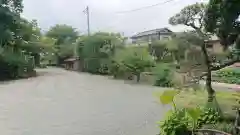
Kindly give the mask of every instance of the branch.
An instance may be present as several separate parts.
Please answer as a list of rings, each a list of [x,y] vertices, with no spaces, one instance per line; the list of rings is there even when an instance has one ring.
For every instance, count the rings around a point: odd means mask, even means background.
[[[191,27],[196,30],[197,30],[201,29],[198,27],[193,23],[187,23],[184,25]]]
[[[238,59],[234,60],[233,60],[226,63],[222,64],[218,66],[216,66],[211,68],[211,71],[215,71],[219,70],[228,66],[230,66],[238,62],[240,62],[240,60]]]
[[[240,62],[240,59],[235,59],[237,60],[233,60],[228,62],[215,67],[211,67],[211,71],[216,71],[224,68],[232,65],[238,62]],[[207,73],[203,73],[199,78],[201,79],[202,77],[206,76]]]

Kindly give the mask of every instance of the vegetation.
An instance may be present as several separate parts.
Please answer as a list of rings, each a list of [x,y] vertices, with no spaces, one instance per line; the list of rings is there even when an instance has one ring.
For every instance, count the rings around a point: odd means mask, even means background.
[[[114,55],[117,48],[119,48],[119,45],[122,45],[122,39],[120,35],[120,34],[113,33],[109,33],[99,32],[101,33],[96,33],[90,36],[85,36],[79,38],[78,43],[77,43],[79,47],[78,51],[79,50],[78,54],[80,58],[84,61],[84,71],[97,74],[108,74],[110,73],[111,59]]]
[[[140,74],[148,69],[153,67],[155,63],[152,57],[148,52],[146,48],[132,47],[129,48],[120,50],[121,51],[116,52],[116,54],[113,60],[114,65],[112,66],[113,70],[112,68],[113,73],[115,76],[121,74],[130,73],[136,76],[137,78],[137,82],[141,81],[140,80]]]
[[[0,58],[1,68],[0,72],[1,76],[1,79],[12,78],[24,77],[35,74],[33,69],[35,65],[39,65],[40,51],[41,53],[42,48],[39,44],[39,40],[41,35],[40,30],[37,25],[37,22],[34,20],[30,22],[20,17],[21,12],[23,7],[22,0],[5,0],[0,2],[0,8],[1,12],[0,15],[1,19],[0,28],[1,33],[0,36]]]
[[[215,132],[228,134],[226,133],[232,133],[234,130],[233,122],[229,121],[226,121],[218,111],[212,108],[207,108],[204,106],[197,106],[197,104],[192,105],[194,104],[188,102],[186,106],[181,103],[185,103],[186,99],[189,99],[190,94],[179,92],[181,91],[172,90],[168,90],[159,95],[158,96],[160,100],[163,105],[171,104],[173,105],[173,109],[168,112],[166,117],[167,118],[162,121],[159,122],[160,127],[161,131],[161,135],[178,134],[183,135],[188,134],[190,135],[196,132]],[[204,99],[199,100],[195,100],[196,98],[199,99],[205,96],[199,95],[195,95],[192,99],[195,103],[199,103],[199,101],[204,101]],[[236,98],[235,94],[231,93],[234,95],[229,96],[234,100],[235,104],[239,104],[237,103],[236,102]],[[222,125],[227,125],[227,127],[223,128]],[[219,131],[215,130],[219,128]],[[230,95],[229,92],[228,95]],[[214,125],[216,126],[211,126]]]
[[[50,28],[48,32],[46,33],[46,37],[51,38],[49,39],[54,39],[55,41],[52,47],[53,51],[55,55],[56,61],[57,66],[59,66],[64,63],[63,62],[64,60],[73,56],[74,54],[74,44],[76,41],[79,35],[75,28],[74,28],[71,26],[63,24],[58,24]]]
[[[157,86],[166,87],[170,87],[174,86],[173,81],[173,69],[167,64],[159,64],[155,67],[154,72],[155,77],[156,75],[156,80],[154,85]]]
[[[217,71],[215,72],[217,73],[213,73],[213,80],[217,82],[227,83],[232,84],[240,84],[240,69],[238,68],[237,68],[231,67],[233,68],[228,68]]]

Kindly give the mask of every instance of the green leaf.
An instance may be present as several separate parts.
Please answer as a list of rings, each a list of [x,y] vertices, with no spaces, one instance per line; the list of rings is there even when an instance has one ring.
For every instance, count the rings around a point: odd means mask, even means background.
[[[178,93],[176,90],[166,90],[168,91],[164,91],[162,95],[160,97],[160,102],[164,105],[172,103],[174,98]]]
[[[196,107],[198,108],[189,108],[185,109],[187,110],[187,112],[192,119],[196,121],[197,119],[198,121],[199,116],[200,118],[201,112],[202,112],[200,108]]]

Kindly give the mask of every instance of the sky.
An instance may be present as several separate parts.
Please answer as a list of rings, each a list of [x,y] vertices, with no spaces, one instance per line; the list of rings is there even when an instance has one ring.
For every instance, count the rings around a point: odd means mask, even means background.
[[[169,0],[23,0],[24,8],[23,17],[24,17],[30,20],[32,19],[36,19],[43,31],[47,31],[50,27],[56,24],[67,24],[72,26],[78,30],[79,32],[83,34],[87,32],[87,17],[83,12],[89,5],[90,17],[90,28],[91,32],[103,31],[116,32],[120,32],[126,36],[130,36],[134,34],[145,30],[149,30],[159,28],[167,27],[174,31],[181,31],[187,28],[180,26],[174,27],[168,24],[168,19],[172,16],[180,11],[184,7],[190,4],[194,4],[194,3],[203,1],[205,0],[172,0],[171,2],[153,7],[133,12],[121,12],[124,11],[128,11],[136,9],[143,7],[165,2]]]

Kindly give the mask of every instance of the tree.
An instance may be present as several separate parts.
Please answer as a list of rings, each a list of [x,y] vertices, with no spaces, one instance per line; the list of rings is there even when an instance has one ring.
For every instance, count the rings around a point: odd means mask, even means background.
[[[130,47],[128,48],[122,49],[122,50],[117,52],[113,59],[114,63],[113,70],[114,74],[117,74],[117,72],[129,72],[136,76],[137,78],[137,82],[141,81],[140,80],[140,74],[146,70],[148,68],[154,67],[155,63],[151,55],[149,54],[147,49],[146,48],[136,47]],[[126,71],[121,71],[124,70]]]
[[[202,3],[195,3],[197,4],[190,5],[184,8],[178,13],[174,16],[169,19],[169,23],[173,25],[177,25],[181,24],[187,26],[188,26],[195,30],[201,40],[199,42],[204,58],[203,59],[206,66],[206,73],[207,71],[206,78],[206,87],[208,94],[208,101],[212,103],[215,92],[212,87],[211,80],[212,82],[211,73],[211,61],[208,54],[206,46],[205,41],[209,39],[207,34],[204,29],[204,18],[206,7],[206,5]]]
[[[161,62],[175,62],[179,63],[185,57],[185,53],[187,49],[190,45],[185,39],[174,36],[176,37],[172,37],[172,40],[163,40],[155,41],[149,46],[150,50],[150,54],[156,57],[156,61]]]
[[[27,50],[22,48],[24,46],[29,43],[29,41],[33,39],[29,38],[33,36],[28,32],[32,30],[27,28],[30,28],[28,27],[24,27],[28,25],[28,21],[20,17],[20,13],[21,13],[23,8],[22,1],[23,0],[1,0],[0,3],[0,32],[1,30],[0,37],[0,44],[1,48],[0,57],[1,71],[0,69],[2,76],[0,77],[18,77],[21,71],[21,73],[25,73],[29,71],[33,71],[34,66],[33,65],[31,59],[32,59],[30,55],[23,53]]]
[[[235,0],[231,1],[223,0],[222,1],[216,0],[210,0],[209,3],[207,10],[206,9],[205,24],[206,30],[209,32],[215,33],[220,39],[221,40],[221,44],[226,48],[227,48],[234,45],[235,49],[239,50],[235,56],[237,57],[232,60],[233,61],[228,63],[233,64],[231,63],[235,62],[239,61],[240,37],[239,38],[240,30],[240,24],[239,20],[240,10],[240,1]],[[230,65],[228,64],[227,64],[225,65]]]
[[[78,37],[78,31],[77,33],[76,29],[71,26],[64,24],[57,24],[49,29],[49,30],[46,34],[47,37],[51,38],[56,39],[54,50],[55,50],[55,54],[57,61],[57,65],[60,66],[60,65],[64,59],[69,57],[69,53],[71,52],[65,53],[66,51],[62,48],[68,48],[67,50],[71,50],[70,48],[72,48],[72,44],[76,42],[76,40]],[[63,54],[68,54],[67,56],[63,56]],[[69,49],[68,47],[62,47],[66,45],[67,46],[69,46]],[[72,53],[73,55],[73,50]]]
[[[15,38],[16,38],[16,33],[18,29],[19,26],[20,14],[21,13],[23,8],[22,4],[22,0],[1,0],[0,3],[0,32],[1,30],[0,37],[0,42],[1,46],[7,45],[8,44],[9,46],[9,42]]]
[[[109,66],[111,62],[111,57],[114,55],[116,47],[122,45],[121,37],[120,34],[112,33],[98,32],[100,33],[96,33],[90,36],[82,36],[78,41],[79,51],[78,53],[80,58],[84,60],[85,70],[89,72],[94,73],[108,74],[109,72]]]
[[[58,45],[60,45],[66,43],[71,43],[75,42],[78,37],[78,33],[75,28],[74,28],[71,26],[63,24],[58,24],[50,28],[48,32],[46,34],[47,37],[53,38],[57,40],[56,43]]]

